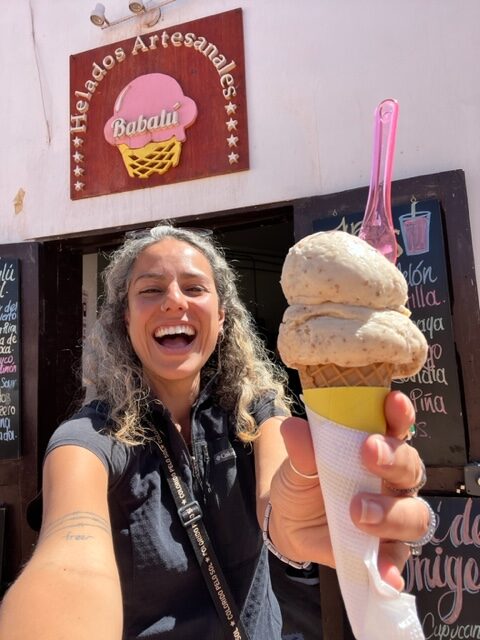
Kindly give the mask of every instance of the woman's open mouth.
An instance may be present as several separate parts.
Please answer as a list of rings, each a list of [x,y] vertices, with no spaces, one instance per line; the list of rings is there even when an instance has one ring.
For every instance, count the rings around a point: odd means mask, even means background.
[[[154,333],[154,337],[157,343],[163,347],[171,349],[178,349],[185,348],[192,343],[196,335],[195,329],[190,325],[177,325],[173,326],[166,326],[156,329]]]

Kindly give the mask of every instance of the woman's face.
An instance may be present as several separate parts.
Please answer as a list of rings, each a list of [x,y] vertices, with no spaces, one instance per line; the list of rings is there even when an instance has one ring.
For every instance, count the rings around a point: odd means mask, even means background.
[[[143,366],[144,372],[154,390],[174,381],[190,380],[192,385],[197,384],[200,371],[214,350],[224,319],[224,311],[219,306],[219,300],[214,281],[212,269],[208,260],[201,252],[189,244],[173,238],[165,238],[145,249],[137,258],[132,271],[127,300],[128,304],[125,319],[132,345]]]

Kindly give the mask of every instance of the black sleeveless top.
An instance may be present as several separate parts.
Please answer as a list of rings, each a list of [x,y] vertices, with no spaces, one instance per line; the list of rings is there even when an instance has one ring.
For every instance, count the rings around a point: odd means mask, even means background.
[[[224,638],[219,619],[206,587],[187,535],[181,524],[166,480],[161,472],[158,449],[154,443],[138,446],[129,446],[118,442],[109,434],[105,406],[94,400],[57,429],[49,442],[47,454],[60,445],[77,445],[87,448],[99,457],[109,473],[109,506],[115,552],[122,587],[124,616],[124,639],[193,640],[220,640]],[[191,454],[165,408],[155,404],[150,415],[151,422],[163,433],[178,470],[202,507],[205,525],[237,605],[250,640],[279,640],[281,636],[281,613],[270,583],[267,551],[263,545],[255,509],[255,479],[253,447],[245,445],[236,438],[231,416],[214,402],[208,392],[203,392],[193,408],[191,424]],[[258,425],[273,415],[283,415],[282,410],[275,406],[273,393],[268,395],[251,410]]]

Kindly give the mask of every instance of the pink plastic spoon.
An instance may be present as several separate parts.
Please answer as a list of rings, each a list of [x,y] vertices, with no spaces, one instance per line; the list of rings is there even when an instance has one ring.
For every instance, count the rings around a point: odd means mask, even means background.
[[[398,102],[393,99],[388,99],[381,102],[375,111],[374,145],[370,185],[366,208],[359,236],[379,251],[392,262],[396,263],[397,253],[397,246],[392,219],[391,204],[391,183],[398,114]]]

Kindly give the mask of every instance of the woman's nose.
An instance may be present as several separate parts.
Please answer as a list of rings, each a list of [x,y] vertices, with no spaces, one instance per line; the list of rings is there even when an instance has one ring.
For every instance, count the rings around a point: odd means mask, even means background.
[[[173,283],[166,289],[164,298],[162,302],[162,310],[172,310],[185,309],[187,305],[186,303],[186,299],[180,287],[175,283]]]

